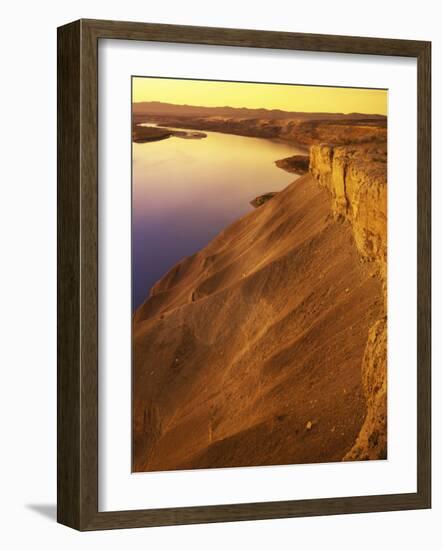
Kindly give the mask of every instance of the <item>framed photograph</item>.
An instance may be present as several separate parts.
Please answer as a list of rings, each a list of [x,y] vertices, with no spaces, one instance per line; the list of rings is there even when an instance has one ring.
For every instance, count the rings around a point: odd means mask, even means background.
[[[430,395],[430,42],[90,20],[80,20],[58,28],[58,522],[80,530],[90,530],[429,508],[431,504]]]

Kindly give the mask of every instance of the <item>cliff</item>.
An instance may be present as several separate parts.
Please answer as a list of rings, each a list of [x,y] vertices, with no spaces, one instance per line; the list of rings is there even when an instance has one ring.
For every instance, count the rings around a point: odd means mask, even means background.
[[[321,186],[326,188],[330,194],[333,214],[336,220],[349,222],[361,261],[374,263],[382,283],[382,315],[370,328],[362,365],[362,371],[364,390],[367,402],[367,414],[356,443],[346,455],[345,459],[382,458],[386,456],[387,438],[387,255],[387,157],[386,144],[381,143],[376,145],[346,146],[317,145],[312,147],[310,153],[310,171]]]
[[[371,383],[368,377],[363,378],[361,366],[364,360],[369,370],[371,361],[365,360],[369,330],[384,314],[381,282],[375,262],[361,262],[350,223],[337,223],[331,213],[329,192],[308,173],[225,229],[202,250],[178,263],[155,285],[146,301],[135,313],[133,323],[133,470],[143,471],[322,462],[352,459],[353,448],[367,418],[366,384]]]
[[[351,224],[357,246],[362,258],[367,261],[375,261],[383,275],[386,276],[387,236],[387,155],[385,143],[376,145],[350,146],[341,146],[335,147],[327,145],[312,146],[310,153],[310,171],[320,184],[328,189],[332,199],[332,209],[336,219],[347,219]]]
[[[143,114],[137,113],[133,118],[135,125],[144,122],[151,122],[170,127],[212,131],[254,137],[260,137],[270,139],[278,139],[293,143],[300,147],[307,149],[314,144],[326,143],[341,144],[377,143],[386,140],[387,130],[387,118],[374,115],[365,115],[365,119],[358,115],[325,115],[320,115],[304,113],[283,118],[227,116],[187,116],[156,114]]]

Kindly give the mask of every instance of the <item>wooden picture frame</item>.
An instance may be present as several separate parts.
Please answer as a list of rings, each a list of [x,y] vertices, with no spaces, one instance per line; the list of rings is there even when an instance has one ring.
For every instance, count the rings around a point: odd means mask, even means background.
[[[429,508],[431,504],[431,416],[430,356],[431,334],[430,228],[431,110],[430,102],[431,46],[429,42],[386,39],[184,26],[93,20],[80,20],[58,28],[58,380],[58,522],[82,531],[106,529],[279,518]],[[223,505],[107,512],[98,511],[98,152],[98,43],[99,39],[134,40],[339,53],[413,57],[417,59],[418,75],[418,192],[417,201],[418,213],[417,426],[417,493],[412,493]]]

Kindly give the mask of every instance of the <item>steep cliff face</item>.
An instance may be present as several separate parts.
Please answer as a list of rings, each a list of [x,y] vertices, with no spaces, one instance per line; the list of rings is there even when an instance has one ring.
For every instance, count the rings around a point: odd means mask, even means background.
[[[362,378],[364,391],[367,402],[367,413],[359,435],[351,450],[345,455],[344,460],[366,460],[386,458],[387,454],[387,339],[387,320],[386,316],[373,324],[369,331],[367,344],[362,364]]]
[[[340,146],[314,145],[310,151],[309,172],[267,200],[258,201],[257,208],[225,229],[199,252],[179,262],[151,289],[149,297],[135,312],[133,322],[133,471],[147,471],[377,459],[386,458],[387,441],[386,288],[387,224],[386,144],[372,142],[348,146]]]
[[[308,173],[225,229],[202,250],[178,263],[152,288],[149,298],[134,314],[133,335],[133,470],[144,471],[340,461],[350,452],[361,430],[367,411],[361,367],[369,329],[383,314],[381,281],[372,262],[361,262],[349,224],[336,222],[331,214],[329,195]]]
[[[154,122],[161,126],[212,131],[231,134],[272,139],[280,139],[307,148],[314,144],[325,143],[330,143],[343,145],[347,144],[376,143],[386,140],[387,130],[385,117],[373,116],[361,120],[360,116],[344,115],[329,115],[329,119],[321,117],[315,120],[315,115],[309,115],[313,118],[278,118],[256,117],[252,118],[237,116],[169,116],[159,115],[141,116],[134,116],[134,123],[147,122]]]
[[[366,120],[357,119],[353,120],[293,120],[275,121],[279,128],[279,138],[308,146],[321,143],[332,143],[336,145],[371,143],[376,143],[386,140],[387,130],[386,123],[386,119],[370,118]]]
[[[382,143],[375,145],[345,146],[315,145],[310,148],[310,172],[322,186],[327,188],[331,196],[333,213],[336,220],[349,221],[361,261],[374,263],[382,283],[382,316],[370,328],[362,366],[363,385],[367,403],[367,414],[356,443],[344,458],[348,460],[385,458],[387,446],[387,335],[386,305],[387,257],[387,163],[386,144]]]

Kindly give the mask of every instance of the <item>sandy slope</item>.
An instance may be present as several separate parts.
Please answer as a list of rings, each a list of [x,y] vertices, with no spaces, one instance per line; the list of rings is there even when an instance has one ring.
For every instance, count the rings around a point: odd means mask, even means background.
[[[197,254],[180,262],[152,289],[151,296],[134,315],[134,471],[332,461],[341,460],[354,444],[364,419],[366,408],[361,379],[361,366],[370,326],[382,315],[382,285],[372,263],[362,263],[354,243],[350,223],[333,220],[328,192],[306,174],[262,206],[231,225]]]

